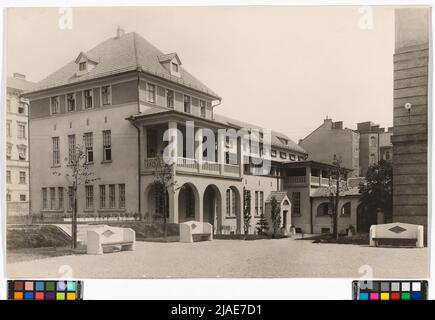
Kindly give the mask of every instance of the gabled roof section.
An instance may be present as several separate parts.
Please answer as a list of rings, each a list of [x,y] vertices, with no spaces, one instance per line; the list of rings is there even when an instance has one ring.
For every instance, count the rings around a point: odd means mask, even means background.
[[[162,63],[164,62],[171,61],[175,58],[177,59],[177,63],[180,65],[182,64],[180,58],[179,60],[178,54],[174,52],[174,53],[165,54],[161,55],[158,57],[160,62]]]
[[[95,60],[99,61],[95,68],[84,74],[79,77],[76,76],[77,66],[74,60],[70,62],[47,77],[38,83],[33,91],[38,91],[79,82],[117,74],[130,71],[139,70],[143,72],[206,94],[216,99],[220,99],[218,95],[196,78],[180,66],[180,77],[174,76],[162,65],[158,57],[165,56],[161,51],[135,32],[131,32],[116,37],[112,37],[102,42],[92,49],[83,53],[89,59]]]
[[[82,50],[77,57],[75,61],[76,65],[82,58],[84,58],[89,61],[96,63],[100,62],[98,57],[94,57],[85,53]]]
[[[34,87],[35,83],[29,81],[21,78],[11,77],[7,77],[7,84],[6,82],[7,87],[21,91],[26,91],[30,90]]]
[[[274,196],[277,201],[277,202],[281,204],[285,199],[289,201],[290,202],[287,196],[287,194],[286,192],[278,191],[271,191],[266,200],[266,202],[271,202]]]

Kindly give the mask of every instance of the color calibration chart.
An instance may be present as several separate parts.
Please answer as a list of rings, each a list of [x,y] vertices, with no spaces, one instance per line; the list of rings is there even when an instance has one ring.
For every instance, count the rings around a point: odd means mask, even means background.
[[[428,282],[424,280],[411,280],[401,281],[397,280],[393,281],[378,281],[375,280],[371,281],[353,281],[353,299],[356,300],[428,300]]]
[[[8,299],[11,300],[83,300],[83,281],[76,281],[42,280],[8,280]]]

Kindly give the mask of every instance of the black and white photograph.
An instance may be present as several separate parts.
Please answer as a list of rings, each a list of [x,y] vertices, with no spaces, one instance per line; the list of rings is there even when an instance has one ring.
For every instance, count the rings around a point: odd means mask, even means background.
[[[428,155],[430,54],[431,7],[427,6],[362,5],[334,6],[251,6],[175,6],[11,7],[4,10],[4,55],[2,116],[3,170],[3,214],[6,243],[5,271],[8,278],[55,279],[65,275],[76,278],[154,279],[179,278],[367,278],[401,279],[429,277]]]

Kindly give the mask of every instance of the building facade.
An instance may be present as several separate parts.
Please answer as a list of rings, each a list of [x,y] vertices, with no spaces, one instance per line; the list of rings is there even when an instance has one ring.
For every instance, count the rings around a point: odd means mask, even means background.
[[[381,128],[377,125],[372,122],[369,121],[358,123],[356,132],[359,132],[359,163],[360,167],[359,176],[365,176],[369,167],[372,165],[377,163],[381,160],[392,161],[393,153],[391,139],[393,131],[392,127],[386,128]]]
[[[69,160],[79,145],[85,153],[89,167],[98,180],[80,187],[77,196],[79,217],[97,217],[137,215],[150,222],[163,214],[160,197],[156,194],[154,173],[168,141],[175,147],[172,155],[175,160],[172,170],[173,188],[166,194],[169,205],[167,214],[170,224],[193,220],[212,222],[216,233],[241,233],[243,229],[243,210],[247,205],[253,214],[249,232],[254,232],[257,219],[267,213],[265,207],[270,193],[282,189],[282,163],[303,160],[307,157],[306,151],[283,134],[271,131],[271,154],[263,154],[263,136],[258,127],[216,114],[213,109],[220,103],[220,97],[184,69],[177,53],[164,54],[136,33],[125,33],[119,28],[116,35],[87,52],[80,52],[76,59],[37,84],[34,89],[24,94],[30,101],[30,172],[31,214],[62,219],[70,217],[72,208],[72,198]],[[219,129],[246,129],[257,132],[257,144],[245,144],[241,138],[234,140],[220,137]],[[272,168],[265,174],[258,175],[259,166],[253,161],[244,160],[247,153],[255,154],[257,159],[270,158]],[[203,150],[203,141],[216,141],[211,149]],[[250,204],[244,203],[246,193],[250,195]],[[291,224],[290,219],[282,218],[288,228]],[[189,131],[193,132],[194,139],[188,139]],[[212,153],[215,161],[208,160]],[[169,132],[169,140],[164,138]]]
[[[427,199],[428,177],[427,158],[428,142],[428,83],[429,59],[429,9],[424,7],[419,9],[396,9],[395,15],[396,21],[396,32],[394,62],[394,132],[392,141],[394,154],[393,163],[393,221],[419,224],[424,225],[426,230],[428,215]]]
[[[326,118],[323,124],[321,125],[307,136],[299,141],[299,145],[309,153],[309,159],[315,161],[328,163],[332,163],[334,156],[341,157],[343,167],[352,169],[351,176],[358,176],[360,171],[359,156],[359,134],[351,129],[343,128],[343,122],[339,121],[334,123],[332,119]]]
[[[29,215],[29,163],[28,154],[29,150],[28,141],[28,101],[21,98],[22,92],[31,88],[32,83],[26,80],[24,74],[14,73],[12,77],[7,78],[6,122],[6,193],[7,205],[8,221],[14,217],[19,216],[24,217]]]

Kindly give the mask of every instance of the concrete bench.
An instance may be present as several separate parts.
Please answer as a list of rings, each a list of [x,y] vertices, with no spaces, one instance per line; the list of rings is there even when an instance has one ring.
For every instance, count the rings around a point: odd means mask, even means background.
[[[408,224],[396,222],[387,224],[373,225],[370,228],[370,246],[384,246],[386,245],[400,247],[405,246],[422,247],[424,246],[423,239],[423,226],[420,225]]]
[[[124,228],[105,226],[101,226],[87,231],[87,254],[103,254],[103,249],[107,247],[116,246],[120,246],[121,250],[125,250],[132,251],[135,249],[135,231],[129,228]]]
[[[185,242],[189,243],[199,241],[208,241],[213,240],[213,227],[210,223],[206,223],[197,221],[190,221],[184,222],[179,224],[180,236],[180,242]]]

